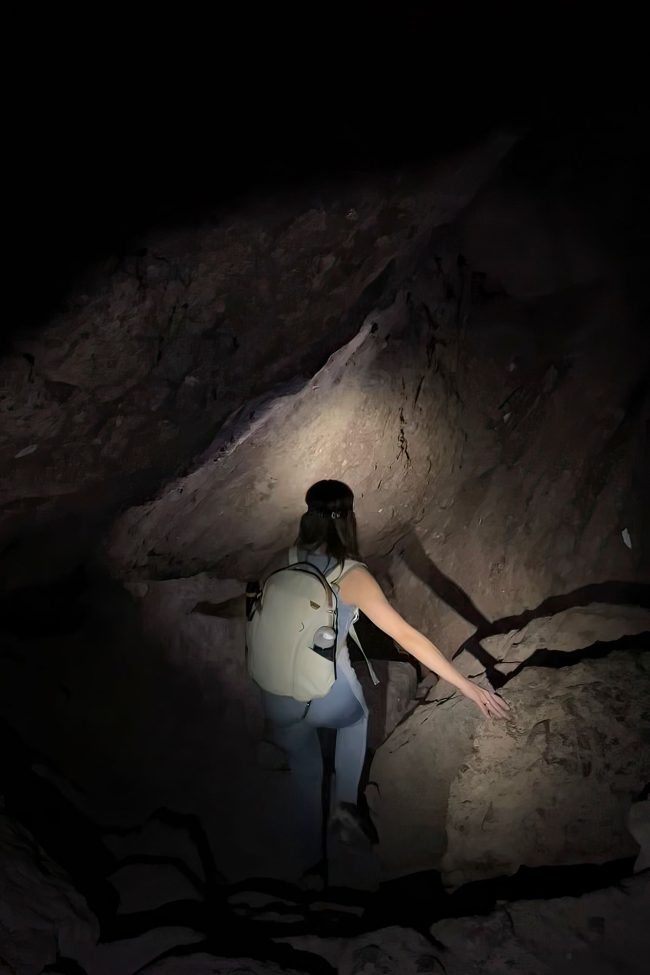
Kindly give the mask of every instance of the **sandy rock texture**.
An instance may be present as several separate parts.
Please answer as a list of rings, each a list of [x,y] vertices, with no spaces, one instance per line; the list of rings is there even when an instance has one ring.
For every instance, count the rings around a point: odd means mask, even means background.
[[[0,660],[0,706],[7,721],[81,787],[90,808],[132,825],[160,806],[196,814],[205,825],[220,869],[228,876],[264,873],[275,856],[289,869],[285,852],[270,841],[262,820],[292,824],[281,793],[286,770],[277,756],[259,755],[264,732],[257,692],[245,675],[241,624],[192,614],[195,601],[229,598],[294,536],[306,489],[317,477],[341,477],[355,489],[362,553],[394,605],[448,654],[475,680],[500,680],[514,708],[510,726],[486,730],[467,703],[441,685],[388,682],[371,741],[379,747],[366,794],[377,818],[385,871],[390,877],[438,865],[449,882],[516,869],[517,863],[627,856],[637,852],[622,819],[647,780],[644,639],[650,595],[649,348],[644,313],[647,267],[644,237],[634,230],[647,177],[631,164],[636,133],[599,131],[533,132],[517,142],[499,134],[464,154],[413,172],[255,204],[193,227],[145,236],[135,252],[100,266],[69,295],[62,311],[38,332],[18,331],[1,365],[0,526],[4,650]]]
[[[650,609],[636,606],[616,606],[595,603],[582,607],[574,607],[549,616],[538,617],[518,630],[513,630],[501,635],[484,638],[480,641],[482,647],[496,660],[495,667],[500,673],[509,674],[538,651],[547,650],[567,653],[601,644],[611,643],[633,635],[650,633]]]
[[[375,755],[368,792],[381,838],[380,853],[387,876],[428,868],[440,869],[448,886],[515,872],[521,864],[528,866],[597,862],[634,855],[639,850],[626,825],[629,808],[650,777],[648,692],[650,688],[650,665],[647,655],[620,652],[599,660],[587,660],[559,670],[535,667],[525,669],[502,689],[511,709],[508,722],[485,723],[472,703],[456,694],[418,707]]]
[[[5,552],[3,568],[7,587],[53,578],[87,555],[112,519],[123,507],[142,504],[174,478],[199,466],[205,454],[216,461],[238,437],[238,428],[282,393],[305,387],[330,355],[355,337],[365,316],[400,284],[392,278],[401,257],[417,253],[435,227],[453,220],[512,145],[513,137],[497,135],[483,146],[439,163],[434,170],[299,194],[272,202],[260,199],[243,211],[224,212],[205,226],[152,234],[134,245],[131,253],[96,267],[69,295],[61,313],[40,330],[18,332],[0,368],[0,462],[4,470],[0,530]],[[154,524],[144,525],[118,560],[124,571],[145,561],[152,574],[168,574],[171,566],[189,571],[215,559],[209,539],[221,535],[218,513],[224,506],[213,488],[215,501],[207,547],[194,550],[195,535],[187,536],[185,554],[153,551]],[[262,476],[257,490],[246,498],[249,508],[269,495]],[[185,495],[174,509],[188,513],[197,495],[192,487]],[[36,556],[47,546],[47,562]]]

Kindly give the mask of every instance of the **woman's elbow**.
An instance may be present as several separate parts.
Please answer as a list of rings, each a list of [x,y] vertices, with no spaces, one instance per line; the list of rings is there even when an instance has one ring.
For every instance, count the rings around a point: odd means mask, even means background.
[[[401,647],[406,650],[422,636],[406,621],[400,618],[383,621],[383,620],[376,621],[378,626]]]

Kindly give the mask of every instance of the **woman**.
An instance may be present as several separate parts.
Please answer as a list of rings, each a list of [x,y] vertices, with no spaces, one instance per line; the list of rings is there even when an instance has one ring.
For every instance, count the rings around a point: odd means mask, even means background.
[[[295,791],[293,801],[301,811],[302,837],[295,837],[302,847],[303,863],[315,863],[320,857],[321,835],[322,756],[318,728],[336,729],[335,773],[333,782],[330,825],[348,836],[354,836],[354,828],[363,829],[363,819],[357,811],[359,783],[365,759],[368,712],[362,689],[351,665],[346,643],[347,634],[358,607],[370,620],[428,668],[452,684],[475,704],[486,717],[505,718],[509,707],[497,695],[477,686],[460,674],[431,641],[404,620],[388,601],[371,573],[363,566],[354,566],[338,578],[338,614],[337,677],[327,696],[313,700],[306,712],[304,702],[262,691],[262,699],[272,739],[288,755]],[[322,480],[311,486],[306,495],[307,510],[302,517],[296,542],[298,560],[311,562],[325,574],[339,562],[341,570],[346,559],[359,560],[353,491],[338,480]],[[276,556],[262,574],[262,580],[275,569],[289,563],[286,549]],[[220,608],[198,603],[196,610],[221,615]],[[237,607],[241,612],[241,601],[237,599]]]

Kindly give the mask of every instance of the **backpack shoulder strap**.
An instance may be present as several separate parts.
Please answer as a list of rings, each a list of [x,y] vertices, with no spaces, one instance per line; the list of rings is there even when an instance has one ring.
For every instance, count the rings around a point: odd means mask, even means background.
[[[298,561],[297,550],[297,546],[293,545],[289,550],[288,559],[288,565],[292,565]]]
[[[363,656],[373,684],[377,686],[380,682],[370,660],[367,656],[363,648],[355,628],[354,623],[358,616],[358,608],[356,615],[349,628],[348,633],[357,645]],[[365,563],[354,560],[345,560],[342,568],[338,576],[333,580],[329,578],[338,570],[338,566],[335,566],[326,577],[328,582],[334,582],[338,585],[343,577],[354,568],[358,566],[366,567]]]
[[[337,563],[326,575],[328,582],[334,582],[338,584],[345,575],[354,568],[358,566],[362,566],[365,567],[365,563],[358,561],[345,559],[342,569]]]
[[[380,682],[370,660],[363,649],[362,645],[355,628],[354,622],[350,624],[348,632],[358,647],[363,656],[372,681],[376,687]]]

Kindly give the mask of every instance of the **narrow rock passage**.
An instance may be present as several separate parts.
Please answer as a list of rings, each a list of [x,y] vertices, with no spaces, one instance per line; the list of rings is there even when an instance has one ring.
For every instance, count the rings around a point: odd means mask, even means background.
[[[523,124],[501,119],[411,163],[316,177],[141,228],[127,244],[80,267],[39,324],[16,321],[0,361],[0,970],[17,975],[194,975],[205,973],[503,972],[640,971],[648,953],[650,701],[650,344],[646,324],[648,251],[641,205],[648,180],[639,145],[646,120],[635,117],[631,96],[614,106],[550,108]],[[275,553],[293,544],[309,485],[323,478],[340,478],[354,489],[361,555],[392,605],[480,687],[496,689],[510,706],[508,721],[492,722],[363,616],[358,631],[382,681],[374,687],[353,649],[352,660],[371,712],[360,803],[370,833],[353,848],[334,838],[325,887],[304,876],[295,840],[305,811],[290,801],[288,755],[269,741],[259,689],[247,674],[243,617],[195,612],[196,604],[234,602]]]

